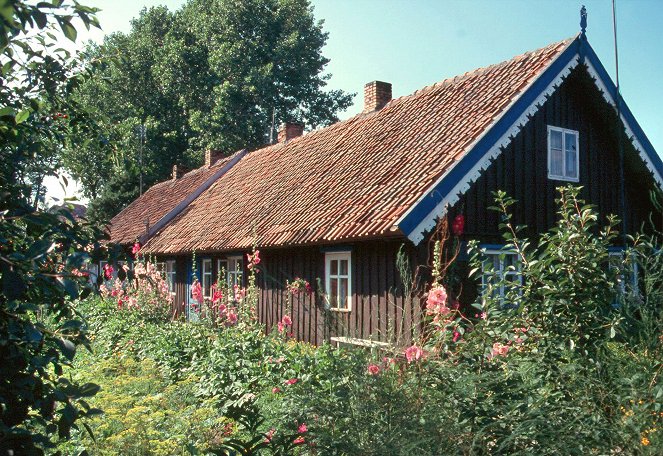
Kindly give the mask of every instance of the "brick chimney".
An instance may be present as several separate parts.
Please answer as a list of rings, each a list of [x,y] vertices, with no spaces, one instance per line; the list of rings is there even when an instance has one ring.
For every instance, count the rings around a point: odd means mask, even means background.
[[[287,141],[296,137],[302,136],[304,128],[304,125],[290,122],[286,122],[280,125],[278,132],[277,139],[279,143]]]
[[[219,159],[223,157],[223,155],[222,151],[216,150],[207,150],[205,153],[205,166],[209,168],[211,166],[216,163]]]
[[[366,84],[364,87],[364,113],[380,110],[385,105],[392,99],[392,84],[380,81],[374,81]]]
[[[183,167],[185,166],[175,164],[174,166],[173,164],[172,174],[172,178],[173,180],[177,179],[181,177],[189,171],[189,168]]]

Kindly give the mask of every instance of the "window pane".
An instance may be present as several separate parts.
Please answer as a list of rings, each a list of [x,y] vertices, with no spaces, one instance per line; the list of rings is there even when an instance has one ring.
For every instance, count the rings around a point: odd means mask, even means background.
[[[562,132],[554,130],[550,130],[550,147],[556,149],[562,149]]]
[[[334,278],[330,278],[330,288],[329,292],[330,296],[330,303],[332,308],[334,308],[338,307],[337,303],[338,287],[338,279]]]
[[[574,133],[565,133],[565,148],[567,151],[571,151],[575,152],[576,148],[576,134]]]
[[[330,265],[330,274],[333,275],[338,275],[338,261],[336,260],[331,260]]]
[[[348,279],[342,278],[343,279],[339,279],[339,308],[341,308],[345,309],[349,306],[347,306],[348,292]]]
[[[577,177],[577,170],[576,159],[577,157],[575,151],[569,151],[567,148],[566,155],[566,174],[565,172],[566,177],[570,177],[575,178]]]
[[[556,176],[563,176],[563,166],[562,162],[563,158],[562,154],[562,150],[552,149],[550,155],[550,174]]]
[[[346,260],[339,260],[340,266],[340,275],[348,275],[348,261]]]

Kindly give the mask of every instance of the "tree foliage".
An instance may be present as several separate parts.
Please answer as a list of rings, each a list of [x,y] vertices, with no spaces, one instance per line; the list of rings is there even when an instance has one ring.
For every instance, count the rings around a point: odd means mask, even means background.
[[[40,454],[53,444],[52,436],[67,437],[78,418],[97,413],[82,398],[95,394],[97,387],[93,384],[76,385],[63,375],[63,367],[72,362],[78,346],[87,344],[85,325],[71,303],[89,292],[85,279],[78,271],[95,251],[82,252],[82,247],[90,245],[95,234],[78,223],[67,209],[46,213],[38,208],[43,176],[55,170],[59,150],[69,145],[70,131],[90,132],[85,115],[65,101],[81,78],[72,74],[77,65],[69,53],[56,45],[60,33],[72,40],[76,38],[75,19],[88,27],[97,25],[94,9],[61,0],[39,3],[8,0],[0,3],[0,61],[2,74],[0,81],[0,312],[0,453],[5,454]]]
[[[199,165],[204,149],[215,149],[230,153],[243,148],[253,148],[268,143],[271,125],[294,120],[313,128],[337,121],[336,113],[351,105],[351,96],[340,91],[326,91],[325,87],[330,75],[324,73],[328,60],[321,53],[328,36],[322,29],[322,22],[316,22],[308,0],[252,0],[248,1],[216,0],[190,0],[179,10],[173,13],[164,7],[145,8],[133,22],[130,33],[111,33],[101,45],[89,44],[85,63],[94,75],[81,86],[74,99],[95,113],[104,127],[104,141],[89,143],[87,147],[68,150],[63,156],[67,167],[81,182],[87,196],[93,199],[93,212],[98,219],[109,218],[138,195],[141,154],[144,181],[147,186],[167,177],[173,164],[177,162],[188,166]],[[141,124],[147,129],[142,142],[140,133]]]

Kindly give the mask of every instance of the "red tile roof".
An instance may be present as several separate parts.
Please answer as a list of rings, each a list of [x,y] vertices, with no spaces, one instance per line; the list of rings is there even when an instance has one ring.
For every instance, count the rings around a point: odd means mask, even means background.
[[[189,172],[177,179],[171,179],[155,184],[112,219],[109,226],[110,232],[110,241],[119,244],[127,244],[135,242],[139,237],[146,232],[146,224],[152,226],[181,202],[199,186],[203,183],[229,160],[225,158],[208,167],[204,166]]]
[[[246,249],[255,241],[261,246],[297,245],[313,243],[341,242],[363,238],[399,236],[395,223],[450,166],[467,152],[469,147],[564,49],[573,40],[566,40],[516,57],[508,61],[446,80],[390,102],[379,111],[357,116],[295,139],[250,152],[147,243],[143,252],[162,253]]]

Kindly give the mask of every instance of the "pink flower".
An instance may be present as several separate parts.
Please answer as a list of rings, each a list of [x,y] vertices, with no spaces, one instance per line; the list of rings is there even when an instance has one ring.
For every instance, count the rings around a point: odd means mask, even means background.
[[[203,303],[204,297],[203,299],[202,287],[200,283],[197,279],[194,279],[194,282],[191,289],[192,296],[194,300],[201,304]]]
[[[108,280],[110,280],[111,279],[114,272],[114,269],[109,263],[105,264],[103,269],[104,271],[104,277]]]
[[[211,288],[212,294],[212,302],[216,304],[220,302],[223,298],[223,294],[221,290],[217,288],[217,284],[213,284]]]
[[[271,428],[265,435],[265,441],[266,443],[270,443],[276,431],[274,428]]]
[[[299,436],[293,440],[293,443],[296,444],[296,445],[305,443],[305,441],[304,437],[300,436]]]
[[[285,328],[285,326],[282,322],[278,322],[277,324],[278,330],[279,332],[283,332]]]
[[[452,340],[453,342],[457,342],[461,337],[461,335],[458,331],[454,331]]]
[[[292,385],[295,384],[300,380],[297,378],[292,378],[287,380],[284,382],[288,385]]]
[[[308,431],[307,426],[305,423],[303,423],[299,425],[298,429],[298,433],[303,434],[307,432]]]
[[[380,367],[374,364],[369,364],[367,368],[369,374],[372,375],[378,375],[380,371]]]
[[[139,242],[135,242],[133,246],[131,252],[132,250],[132,254],[135,255],[140,251],[141,247]]]
[[[491,350],[491,355],[494,356],[506,356],[508,352],[509,348],[508,345],[505,345],[498,342],[495,342]]]
[[[452,225],[452,231],[456,236],[460,236],[463,234],[464,230],[465,222],[465,217],[460,214],[455,217],[455,218]]]
[[[291,316],[285,315],[282,318],[281,322],[285,325],[288,326],[292,325],[292,321],[290,317]]]
[[[275,388],[272,388],[272,393],[275,394],[282,392],[281,391],[281,389],[277,387],[273,387]]]
[[[444,287],[440,285],[433,288],[429,291],[426,303],[427,312],[429,315],[436,314],[447,315],[451,310],[446,306],[446,302],[448,297],[447,293]]]
[[[420,360],[423,355],[423,350],[419,347],[415,345],[412,345],[414,346],[408,347],[405,351],[405,355],[408,362],[409,363]]]
[[[230,310],[227,314],[227,323],[230,325],[234,325],[237,323],[238,319],[238,318],[237,314],[231,311]]]

